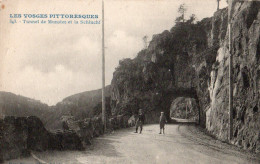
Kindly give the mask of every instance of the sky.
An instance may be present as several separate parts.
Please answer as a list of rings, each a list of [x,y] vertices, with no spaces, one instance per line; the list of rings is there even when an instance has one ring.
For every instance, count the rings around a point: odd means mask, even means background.
[[[5,91],[10,92],[39,100],[49,105],[53,105],[60,101],[67,96],[81,92],[102,88],[101,76],[102,32],[101,24],[38,24],[10,23],[10,14],[93,14],[98,15],[98,20],[102,19],[101,0],[24,0],[20,1],[14,0],[0,0],[0,63],[0,91]],[[178,15],[177,10],[180,4],[185,3],[188,9],[187,15],[196,14],[198,21],[203,18],[212,16],[218,6],[216,0],[105,0],[105,40],[106,72],[106,85],[110,84],[112,79],[114,70],[118,66],[119,60],[126,58],[134,58],[139,51],[143,49],[144,45],[142,40],[143,36],[147,35],[149,40],[154,35],[170,29],[174,24],[174,20]],[[219,8],[226,7],[226,1],[222,0]],[[39,17],[31,20],[42,20]],[[26,18],[17,18],[16,20],[23,20]]]

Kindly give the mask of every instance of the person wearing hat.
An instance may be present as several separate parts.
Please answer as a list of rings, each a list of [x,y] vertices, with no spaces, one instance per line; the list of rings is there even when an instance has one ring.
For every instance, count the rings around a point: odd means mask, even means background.
[[[145,118],[145,116],[142,109],[139,109],[139,112],[138,117],[136,123],[136,129],[135,133],[138,133],[138,129],[140,125],[140,135],[142,132],[143,126]]]
[[[160,133],[158,134],[161,134],[161,130],[163,130],[163,135],[164,133],[165,122],[166,124],[167,122],[166,118],[163,111],[162,113],[161,111],[160,121],[159,119],[160,129]]]

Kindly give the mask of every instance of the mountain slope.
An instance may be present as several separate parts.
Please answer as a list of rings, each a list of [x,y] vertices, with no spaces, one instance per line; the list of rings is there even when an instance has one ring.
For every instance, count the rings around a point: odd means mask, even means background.
[[[98,90],[88,91],[69,96],[69,97],[64,98],[63,100],[52,107],[53,113],[53,115],[49,117],[46,126],[47,128],[52,129],[60,128],[62,127],[61,122],[61,117],[65,115],[71,115],[75,117],[76,119],[80,119],[91,118],[91,117],[100,115],[101,111],[101,105],[102,95],[102,91],[103,90],[99,89]],[[110,91],[110,86],[106,86],[105,88],[106,98],[106,105],[108,112],[109,114],[110,112],[110,98],[109,96],[111,92]]]
[[[9,92],[5,92],[1,91],[0,94],[0,117],[7,116],[14,116],[21,117],[32,116],[36,116],[40,118],[44,123],[45,124],[46,122],[44,118],[47,115],[51,112],[51,108],[46,104],[41,103],[40,101],[29,98],[23,96],[17,95],[14,94]]]

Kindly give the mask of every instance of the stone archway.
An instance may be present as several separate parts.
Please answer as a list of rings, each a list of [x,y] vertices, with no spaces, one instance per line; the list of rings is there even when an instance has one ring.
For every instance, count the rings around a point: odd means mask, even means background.
[[[173,101],[174,100],[179,97],[187,98],[191,98],[195,100],[195,104],[198,106],[196,107],[198,110],[198,123],[200,123],[200,109],[199,102],[195,88],[178,88],[176,89],[170,89],[166,91],[163,92],[162,95],[163,98],[159,105],[161,109],[161,111],[164,111],[166,116],[168,120],[171,120],[170,115],[170,111],[171,105]]]

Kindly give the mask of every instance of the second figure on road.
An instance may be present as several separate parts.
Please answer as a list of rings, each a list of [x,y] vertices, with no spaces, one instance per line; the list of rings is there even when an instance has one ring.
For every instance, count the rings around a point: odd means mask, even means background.
[[[163,135],[164,133],[165,122],[166,124],[167,122],[166,118],[163,111],[162,113],[161,111],[160,121],[159,119],[160,129],[160,133],[158,134],[161,134],[161,130],[163,130]]]

